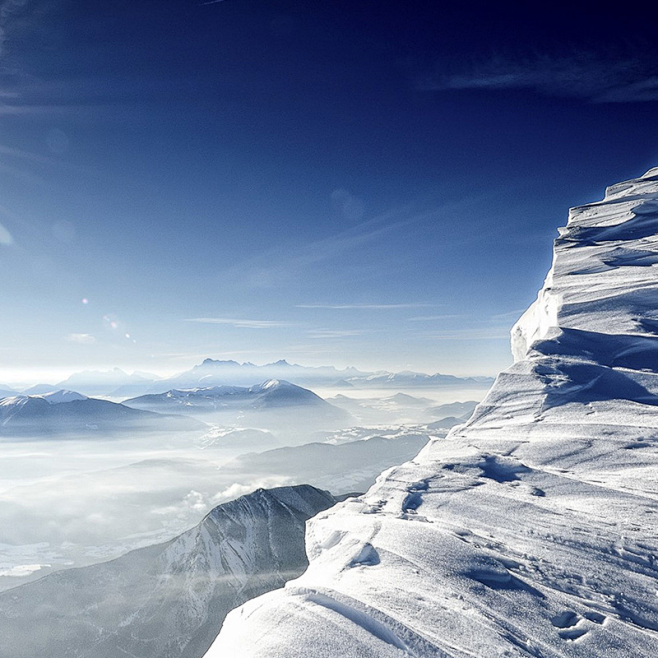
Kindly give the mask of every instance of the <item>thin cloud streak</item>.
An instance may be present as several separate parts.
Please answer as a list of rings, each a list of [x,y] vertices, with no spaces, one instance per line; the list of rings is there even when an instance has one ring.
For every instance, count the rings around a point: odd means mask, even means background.
[[[81,344],[92,344],[96,342],[95,336],[87,333],[71,333],[66,336],[66,340],[70,342]]]
[[[55,167],[77,172],[86,173],[92,171],[90,168],[77,166],[65,161],[60,158],[34,153],[20,149],[5,146],[0,144],[0,156],[5,156],[39,164],[50,165]]]
[[[309,338],[318,339],[334,339],[347,338],[361,336],[368,332],[361,330],[342,330],[320,329],[315,330],[310,330],[306,332]]]
[[[14,15],[19,13],[24,10],[27,4],[27,0],[7,0],[4,2],[0,3],[0,56],[4,55],[5,48],[5,44],[7,40],[7,32],[8,24]]]
[[[417,81],[417,90],[496,90],[529,89],[545,95],[578,98],[595,103],[617,103],[658,101],[658,66],[650,53],[621,57],[589,51],[575,51],[569,55],[558,55],[542,54],[519,60],[496,56],[487,61],[472,64],[469,69],[456,72],[440,72]]]
[[[56,188],[48,183],[45,179],[40,176],[36,175],[24,170],[2,162],[0,162],[0,171],[11,175],[18,179],[22,180],[28,183],[41,188],[52,190]]]
[[[247,277],[247,282],[254,287],[271,287],[291,278],[305,269],[336,258],[385,236],[394,231],[428,219],[451,208],[453,203],[427,211],[414,213],[412,204],[402,207],[396,208],[350,228],[324,238],[293,247],[287,247],[271,249],[245,261],[227,270],[223,275],[231,277],[235,274],[244,277],[244,272],[250,272],[251,276]]]
[[[508,322],[515,323],[527,309],[523,308],[521,309],[517,309],[502,313],[493,315],[490,317],[491,321],[496,322]]]
[[[189,322],[205,324],[226,325],[238,328],[263,329],[295,326],[291,323],[283,321],[262,320],[243,319],[208,317],[201,317],[197,318],[188,318],[183,321]]]
[[[503,329],[496,328],[489,330],[484,329],[470,330],[458,330],[429,335],[426,338],[434,340],[451,341],[490,340],[504,340],[509,341],[510,338],[509,331],[502,333]]]
[[[407,318],[407,321],[417,322],[430,321],[442,320],[455,319],[462,319],[468,317],[468,316],[461,314],[441,314],[443,315],[438,315],[418,316]]]
[[[0,245],[9,246],[13,244],[13,237],[9,231],[0,223]]]
[[[378,310],[401,309],[436,306],[436,304],[420,303],[401,303],[397,304],[312,304],[304,304],[296,305],[296,308],[311,309],[355,310]]]
[[[34,162],[46,164],[61,164],[60,160],[55,158],[34,153],[20,149],[0,145],[0,154]]]

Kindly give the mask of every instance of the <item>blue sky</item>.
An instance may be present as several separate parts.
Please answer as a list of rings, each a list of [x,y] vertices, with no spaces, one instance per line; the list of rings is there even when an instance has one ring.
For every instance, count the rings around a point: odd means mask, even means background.
[[[245,0],[88,3],[16,0],[0,4],[0,274],[3,282],[0,315],[0,380],[56,377],[72,370],[117,366],[165,373],[182,370],[207,356],[263,363],[283,358],[300,363],[493,375],[510,362],[507,334],[512,323],[534,297],[550,264],[551,242],[571,206],[601,198],[605,185],[640,174],[658,163],[658,61],[652,27],[646,20],[598,8],[595,15],[579,9],[497,3],[375,2]]]

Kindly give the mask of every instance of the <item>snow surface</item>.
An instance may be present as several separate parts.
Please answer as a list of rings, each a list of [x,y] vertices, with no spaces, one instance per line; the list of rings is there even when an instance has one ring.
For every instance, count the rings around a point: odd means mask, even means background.
[[[253,600],[230,613],[207,658],[287,658],[518,657],[647,658],[658,655],[658,243],[658,168],[640,178],[610,187],[603,201],[573,209],[555,244],[553,266],[536,301],[511,331],[515,364],[498,377],[492,389],[467,422],[455,428],[446,439],[432,440],[414,460],[385,472],[365,496],[346,501],[308,522],[306,547],[312,564],[303,576],[280,589]]]

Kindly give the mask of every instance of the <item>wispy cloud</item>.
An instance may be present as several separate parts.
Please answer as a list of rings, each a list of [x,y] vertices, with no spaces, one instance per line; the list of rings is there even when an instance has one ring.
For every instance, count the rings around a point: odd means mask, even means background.
[[[13,237],[9,231],[4,225],[0,223],[0,245],[8,246],[14,243]],[[6,214],[2,212],[4,210],[2,206],[0,206],[0,214]]]
[[[12,18],[23,10],[24,10],[27,4],[26,0],[5,0],[0,3],[0,55],[4,55],[5,44],[7,37],[7,31],[8,25]]]
[[[513,323],[517,321],[525,311],[525,307],[520,309],[516,309],[502,313],[492,315],[490,318],[492,322],[508,322]]]
[[[488,329],[484,328],[482,329],[463,329],[438,333],[427,336],[427,338],[435,340],[451,341],[486,340],[509,340],[509,332],[498,328],[494,328]]]
[[[307,335],[311,338],[316,339],[336,339],[360,336],[368,332],[361,330],[345,330],[323,329],[316,329],[307,331]]]
[[[11,165],[4,162],[0,161],[0,171],[38,187],[46,189],[55,189],[54,186],[50,185],[45,179],[22,168]]]
[[[630,54],[602,53],[580,50],[565,55],[541,54],[521,59],[495,56],[486,61],[474,62],[462,70],[441,71],[425,76],[417,81],[417,88],[423,90],[448,90],[471,89],[487,90],[530,89],[546,95],[579,98],[597,103],[645,102],[658,100],[658,64],[654,53]]]
[[[373,277],[381,275],[383,263],[366,257],[366,250],[374,245],[394,242],[394,235],[407,236],[415,230],[420,230],[428,223],[446,222],[449,227],[455,214],[479,204],[487,198],[495,197],[501,192],[477,191],[456,199],[444,202],[437,199],[420,199],[390,209],[369,219],[324,237],[299,244],[290,242],[267,250],[237,263],[221,273],[222,278],[242,283],[253,288],[272,288],[294,279],[299,280],[308,277],[309,281],[316,281],[318,267],[331,263],[338,264],[327,275],[354,283],[354,267],[359,267],[359,277],[363,282],[365,273],[370,271]],[[466,243],[473,239],[482,239],[486,221],[482,220],[482,230],[465,232],[461,231],[458,236],[445,237],[439,247],[447,249]],[[386,268],[391,272],[405,254],[400,253],[386,262]],[[350,304],[336,304],[347,307],[354,306]],[[383,303],[375,306],[388,306]]]
[[[262,329],[288,327],[293,326],[291,322],[267,320],[241,319],[214,317],[201,317],[197,318],[188,318],[183,321],[204,324],[227,325],[239,328]]]
[[[0,156],[9,156],[44,164],[59,164],[58,160],[54,158],[11,147],[8,147],[0,144]]]
[[[461,328],[451,328],[445,329],[441,327],[439,331],[424,334],[427,338],[435,340],[456,341],[499,339],[509,340],[510,329],[523,313],[525,309],[516,309],[509,311],[481,316],[475,315],[471,316],[462,314],[412,317],[407,320],[417,322],[449,320],[453,319],[460,320],[459,324],[452,323],[452,327],[461,325]]]
[[[389,237],[392,233],[437,216],[449,209],[449,204],[428,210],[418,211],[412,203],[388,211],[377,216],[327,236],[301,244],[279,246],[252,257],[232,267],[223,274],[227,277],[239,278],[252,287],[268,288],[301,275],[304,271],[324,263],[346,258],[348,254],[354,253],[379,240]],[[344,271],[341,267],[337,272]]]
[[[87,333],[70,333],[65,337],[67,341],[80,344],[92,344],[96,342],[95,336]]]
[[[378,310],[401,309],[436,306],[435,304],[421,303],[400,303],[398,304],[304,304],[296,305],[296,308],[313,309],[356,310]]]
[[[418,316],[407,318],[407,321],[419,322],[428,321],[438,321],[443,320],[462,319],[469,316],[461,314],[442,314],[438,315],[432,315]]]

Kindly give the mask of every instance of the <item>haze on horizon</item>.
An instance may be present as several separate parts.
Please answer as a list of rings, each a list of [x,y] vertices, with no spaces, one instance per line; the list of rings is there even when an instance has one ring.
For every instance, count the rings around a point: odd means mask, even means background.
[[[77,370],[119,367],[166,375],[185,370],[207,357],[265,363],[284,358],[300,364],[493,376],[510,362],[508,330],[534,297],[550,261],[550,243],[569,206],[602,197],[601,181],[634,177],[658,162],[655,49],[652,26],[600,6],[595,13],[571,5],[568,16],[554,8],[480,3],[444,5],[439,13],[434,2],[320,2],[245,0],[205,3],[182,0],[81,4],[68,0],[6,0],[0,10],[0,275],[4,283],[0,321],[0,381],[58,381]]]
[[[16,386],[18,391],[39,384],[52,385],[63,384],[71,377],[85,376],[90,381],[102,382],[104,378],[113,374],[121,380],[133,377],[156,381],[169,379],[182,374],[200,365],[205,359],[190,362],[188,367],[180,367],[176,370],[164,370],[156,369],[145,371],[128,367],[121,368],[117,366],[110,367],[88,368],[77,370],[65,367],[53,368],[2,368],[0,372],[2,384]],[[330,363],[311,365],[289,362],[284,359],[265,363],[242,362],[231,359],[218,359],[227,364],[235,364],[233,368],[228,367],[225,371],[228,382],[233,375],[238,377],[242,366],[256,366],[262,373],[261,378],[263,382],[269,379],[283,379],[287,376],[294,379],[292,374],[287,375],[286,370],[288,366],[299,367],[310,370],[317,369],[321,370],[334,369],[339,373],[351,374],[355,372],[366,373],[378,373],[393,372],[382,369],[372,370],[358,369],[351,366],[337,367]],[[445,374],[452,375],[452,373],[428,373],[420,371],[405,370],[401,373],[417,372],[421,374]],[[464,376],[491,380],[490,376],[473,374]],[[212,361],[211,357],[206,358]]]

